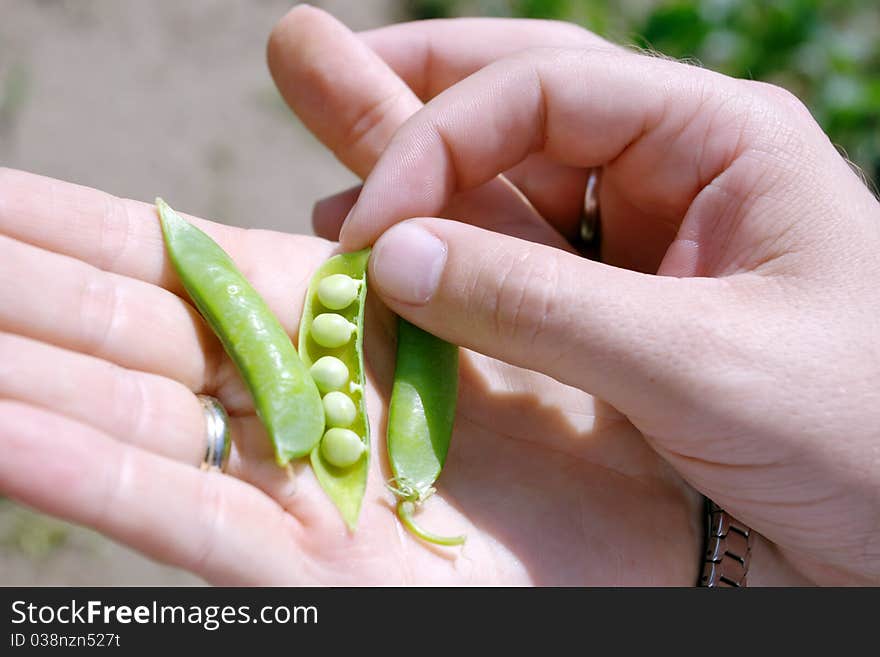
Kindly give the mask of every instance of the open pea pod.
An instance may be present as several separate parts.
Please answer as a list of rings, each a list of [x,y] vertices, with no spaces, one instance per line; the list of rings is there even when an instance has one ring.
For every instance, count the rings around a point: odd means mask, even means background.
[[[364,311],[367,283],[366,273],[370,250],[365,250],[333,256],[320,266],[312,277],[306,296],[299,333],[299,355],[310,371],[322,394],[327,421],[327,430],[320,444],[311,451],[311,465],[320,484],[336,506],[350,529],[355,530],[366,488],[370,451],[370,427],[365,405],[365,376],[363,362],[363,339]]]
[[[256,410],[273,444],[278,464],[284,466],[292,459],[309,454],[321,438],[324,427],[324,413],[316,385],[296,352],[289,336],[264,301],[240,272],[231,259],[213,239],[181,217],[162,200],[156,199],[165,242],[171,261],[191,299],[218,337],[239,371],[253,398]]]
[[[433,494],[433,487],[443,468],[451,439],[457,401],[458,379],[458,348],[399,317],[397,356],[392,393],[388,414],[387,445],[389,460],[394,478],[388,487],[399,497],[397,512],[405,527],[413,534],[425,541],[442,545],[457,545],[464,542],[465,536],[439,536],[423,529],[415,521],[413,516],[416,506]]]

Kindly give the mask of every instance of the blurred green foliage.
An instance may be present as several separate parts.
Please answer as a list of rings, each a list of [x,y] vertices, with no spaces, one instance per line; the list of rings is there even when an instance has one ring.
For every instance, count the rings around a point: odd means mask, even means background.
[[[786,87],[805,102],[836,145],[863,171],[876,192],[880,177],[880,2],[873,0],[624,0],[615,3],[609,0],[415,0],[405,3],[414,19],[468,15],[512,16],[560,19],[578,23],[616,42],[627,42],[677,58],[693,59],[709,68],[737,77],[762,80]]]
[[[8,500],[0,498],[0,548],[9,549],[34,559],[43,559],[67,542],[70,528],[63,522],[21,507]]]

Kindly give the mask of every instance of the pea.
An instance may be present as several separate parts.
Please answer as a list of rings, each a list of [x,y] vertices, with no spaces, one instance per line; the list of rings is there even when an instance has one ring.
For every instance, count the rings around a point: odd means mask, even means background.
[[[363,454],[366,448],[358,435],[348,428],[330,428],[324,435],[321,444],[321,453],[329,464],[340,468],[348,468],[357,462]]]
[[[348,427],[353,424],[357,416],[357,409],[351,398],[343,392],[335,391],[327,394],[323,399],[327,427]]]
[[[336,357],[332,356],[323,356],[316,361],[311,367],[309,371],[318,388],[322,393],[342,389],[349,380],[350,376],[348,368],[343,361]]]
[[[299,332],[299,355],[310,369],[321,363],[334,363],[326,358],[339,360],[348,370],[348,387],[337,385],[340,378],[329,384],[321,379],[323,365],[311,372],[327,393],[323,401],[326,423],[333,432],[311,451],[310,462],[319,483],[335,505],[350,530],[355,530],[365,492],[369,467],[370,430],[364,402],[363,331],[364,305],[367,289],[366,272],[370,250],[337,255],[324,262],[313,274],[306,296]],[[357,446],[349,438],[342,439],[335,430],[349,432],[357,437],[364,457],[337,458],[336,445],[347,439],[353,452]],[[339,309],[346,296],[329,293],[350,285],[341,278],[333,278],[341,275],[356,282],[357,296]],[[328,279],[335,281],[321,284]]]
[[[387,449],[393,477],[388,487],[399,497],[397,512],[406,529],[424,541],[444,545],[457,545],[466,541],[464,536],[443,537],[423,530],[415,521],[413,515],[417,506],[435,492],[433,486],[440,474],[445,461],[452,434],[457,398],[458,374],[458,351],[456,347],[399,318],[397,356],[387,427]]]
[[[337,348],[347,344],[350,340],[352,335],[356,332],[357,326],[345,319],[342,315],[335,313],[324,313],[315,317],[312,323],[311,330],[313,339],[321,346],[328,348]]]
[[[321,439],[325,425],[324,411],[319,392],[306,366],[297,354],[285,330],[263,300],[238,270],[231,259],[210,237],[175,213],[163,200],[156,199],[165,243],[171,261],[191,299],[218,337],[237,368],[250,392],[258,414],[273,444],[278,465],[285,465],[292,459],[312,452]]]
[[[317,288],[317,295],[322,305],[331,310],[340,310],[345,308],[355,301],[358,295],[359,287],[359,282],[349,276],[342,274],[333,274],[320,281]]]

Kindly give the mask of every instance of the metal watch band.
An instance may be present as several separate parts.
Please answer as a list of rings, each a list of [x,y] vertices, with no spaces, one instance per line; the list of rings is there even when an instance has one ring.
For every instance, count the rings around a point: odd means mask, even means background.
[[[750,528],[738,521],[712,501],[706,498],[707,526],[706,548],[702,574],[699,585],[705,587],[747,587],[747,575],[750,563],[752,538]]]

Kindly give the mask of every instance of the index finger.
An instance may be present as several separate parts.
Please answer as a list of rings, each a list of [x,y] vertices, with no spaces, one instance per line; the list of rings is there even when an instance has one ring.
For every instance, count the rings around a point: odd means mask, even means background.
[[[340,240],[346,250],[370,245],[389,225],[410,217],[436,216],[454,194],[476,186],[521,162],[531,153],[542,152],[555,162],[574,167],[599,167],[615,162],[630,168],[634,201],[686,208],[695,195],[750,147],[754,135],[748,123],[756,112],[741,82],[695,67],[641,55],[604,49],[539,49],[524,52],[491,64],[443,92],[412,117],[396,134],[365,183],[358,200],[342,228]]]
[[[337,20],[324,11],[301,4],[289,12],[273,30],[267,53],[272,74],[284,98],[315,136],[332,150],[338,159],[359,176],[366,177],[398,128],[421,107],[421,102],[380,57]],[[527,239],[565,246],[565,240],[541,218],[530,203],[503,177],[498,177],[473,194],[459,199],[444,211],[450,216],[488,228],[511,232]],[[333,229],[328,236],[335,237]]]

